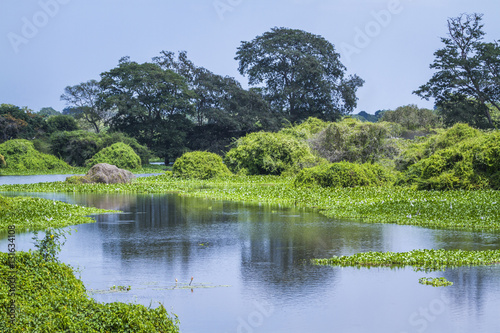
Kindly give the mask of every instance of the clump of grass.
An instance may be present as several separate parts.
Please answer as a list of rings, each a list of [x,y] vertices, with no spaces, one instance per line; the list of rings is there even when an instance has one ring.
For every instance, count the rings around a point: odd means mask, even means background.
[[[423,277],[419,279],[419,283],[425,285],[430,285],[436,287],[450,286],[453,285],[453,282],[449,281],[445,278],[444,277],[436,278],[429,278]]]
[[[365,267],[399,267],[412,266],[416,270],[424,270],[428,271],[441,270],[451,267],[489,265],[500,263],[500,250],[469,251],[461,250],[442,250],[425,249],[423,250],[415,250],[408,252],[371,252],[359,253],[348,256],[337,256],[327,259],[312,259],[313,264],[319,265]]]

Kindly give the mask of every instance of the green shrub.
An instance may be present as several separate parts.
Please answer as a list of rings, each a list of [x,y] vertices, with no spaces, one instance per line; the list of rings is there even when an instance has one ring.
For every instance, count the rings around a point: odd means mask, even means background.
[[[352,118],[347,118],[342,121],[337,123],[331,123],[323,130],[313,137],[310,141],[311,147],[322,157],[331,162],[338,162],[343,161],[364,163],[367,162],[375,162],[381,159],[391,159],[400,154],[398,145],[391,139],[400,135],[402,130],[400,125],[392,123],[383,122],[379,123],[362,122]]]
[[[52,116],[47,119],[47,124],[50,132],[61,131],[73,131],[78,130],[78,126],[76,121],[74,117],[67,115],[54,115],[56,116]]]
[[[6,162],[4,156],[0,154],[0,168],[6,168],[7,164],[6,166]]]
[[[75,166],[84,166],[87,160],[91,158],[101,150],[116,143],[121,142],[126,144],[133,148],[136,154],[140,156],[142,165],[148,164],[150,155],[148,148],[139,144],[135,139],[129,137],[122,133],[117,132],[109,134],[107,133],[96,133],[80,130],[76,131],[56,132],[51,135],[50,140],[52,147],[52,153],[64,160],[68,163]]]
[[[246,135],[236,141],[236,147],[232,148],[226,155],[224,160],[230,170],[236,173],[247,173],[251,175],[279,175],[285,172],[293,173],[298,171],[304,167],[310,167],[319,163],[320,159],[314,155],[308,145],[304,142],[291,135],[282,133],[257,132]]]
[[[140,304],[112,303],[99,303],[89,297],[82,281],[75,277],[72,268],[65,264],[54,261],[44,261],[37,252],[22,252],[18,251],[15,256],[16,297],[15,295],[16,316],[13,325],[9,319],[7,309],[12,298],[7,295],[11,285],[6,277],[0,280],[0,289],[3,296],[0,300],[3,311],[0,311],[0,332],[7,332],[169,332],[174,333],[179,331],[177,317],[172,318],[161,304],[156,308],[146,307]],[[8,253],[0,253],[0,273],[2,277],[12,276]]]
[[[133,169],[141,167],[141,160],[140,158],[131,147],[123,143],[119,142],[112,145],[108,147],[104,148],[95,155],[85,163],[87,167],[91,167],[96,164],[102,163],[106,163],[117,166],[118,168],[125,169]]]
[[[385,169],[379,165],[373,164],[359,164],[347,162],[340,162],[336,163],[319,165],[312,168],[303,169],[296,177],[294,183],[297,186],[305,186],[318,185],[324,187],[345,187],[368,186],[380,185],[391,181],[392,177]]]
[[[7,168],[19,171],[26,170],[36,170],[59,169],[68,169],[70,166],[54,156],[42,153],[36,150],[32,142],[22,139],[16,139],[7,141],[0,145],[0,152],[5,158]]]
[[[291,135],[297,138],[305,140],[309,139],[326,128],[329,123],[314,117],[310,117],[300,124],[282,129],[279,133]]]
[[[397,182],[399,185],[408,184],[414,185],[419,189],[445,190],[456,189],[467,189],[498,188],[498,173],[500,169],[500,132],[496,131],[484,133],[470,128],[466,125],[459,124],[433,140],[434,147],[447,147],[438,150],[429,156],[425,156],[408,167]]]
[[[228,176],[232,175],[220,156],[216,154],[208,152],[194,151],[196,152],[191,152],[185,153],[175,161],[172,170],[172,175],[176,177],[188,178],[207,179],[220,176]]]

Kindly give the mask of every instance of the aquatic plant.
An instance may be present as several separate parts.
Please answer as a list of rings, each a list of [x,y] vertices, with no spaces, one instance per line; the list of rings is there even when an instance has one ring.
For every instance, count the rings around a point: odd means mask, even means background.
[[[119,184],[113,185],[91,184],[74,185],[61,182],[19,185],[0,185],[0,191],[51,192],[96,193],[155,193],[176,192],[182,195],[263,204],[275,204],[315,209],[329,217],[349,219],[370,223],[391,223],[432,228],[480,231],[500,231],[500,191],[488,190],[466,191],[419,191],[406,187],[379,186],[375,187],[336,188],[315,186],[293,186],[294,177],[274,176],[240,176],[222,177],[203,180],[177,178],[165,175],[138,178],[133,184]]]
[[[0,279],[0,293],[6,297],[0,297],[0,306],[5,310],[12,299],[15,303],[16,315],[12,324],[8,317],[7,311],[0,311],[0,332],[142,332],[179,332],[179,323],[177,317],[169,315],[163,305],[153,308],[137,304],[129,304],[117,302],[111,303],[99,303],[89,297],[82,281],[75,277],[72,268],[63,263],[51,261],[44,261],[37,252],[16,252],[16,292],[14,297],[8,297],[9,284],[7,279]],[[0,276],[7,276],[10,272],[8,253],[0,253]]]
[[[175,161],[172,170],[173,176],[177,177],[188,178],[207,179],[220,176],[231,176],[232,174],[223,162],[222,157],[216,154],[208,152],[194,151],[196,152],[191,152],[185,153]]]
[[[34,245],[43,260],[48,261],[58,261],[57,257],[60,251],[66,240],[66,234],[71,234],[71,229],[66,230],[51,228],[45,229],[45,235],[42,239],[38,239],[38,231],[35,231],[33,237]]]
[[[337,256],[326,259],[313,259],[312,262],[317,265],[367,267],[400,267],[411,266],[418,270],[424,270],[428,271],[439,270],[443,270],[450,267],[486,265],[496,264],[500,264],[500,250],[469,251],[463,250],[442,250],[425,249],[423,250],[415,250],[407,252],[369,252],[359,253],[348,256]]]
[[[449,281],[445,278],[444,277],[436,278],[429,278],[423,277],[419,279],[419,282],[420,284],[429,285],[436,287],[449,286],[453,285],[453,282]]]
[[[44,230],[48,228],[57,228],[84,223],[91,223],[96,221],[87,215],[116,211],[79,206],[51,200],[39,198],[21,197],[8,197],[0,196],[0,207],[4,207],[0,211],[0,229],[6,230],[8,225],[16,225],[16,230]]]
[[[105,163],[109,164],[114,165],[121,169],[135,169],[141,167],[141,161],[140,157],[136,154],[132,148],[124,143],[119,142],[112,145],[101,150],[91,158],[85,162],[86,167],[91,167],[97,164],[101,163]]]

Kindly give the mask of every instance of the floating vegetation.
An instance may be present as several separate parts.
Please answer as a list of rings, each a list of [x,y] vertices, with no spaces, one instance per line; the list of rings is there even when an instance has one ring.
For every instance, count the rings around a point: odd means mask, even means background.
[[[337,256],[327,259],[312,259],[313,264],[319,265],[365,267],[399,267],[412,266],[416,270],[423,270],[428,271],[443,270],[450,267],[469,266],[490,265],[500,263],[500,250],[469,251],[461,250],[442,250],[425,249],[423,250],[415,250],[408,252],[371,252],[359,253],[348,256]]]
[[[127,292],[131,290],[131,286],[120,286],[113,285],[113,286],[106,290],[94,289],[87,290],[88,294],[105,294],[123,292]]]
[[[449,286],[453,285],[453,282],[449,281],[445,278],[444,277],[436,278],[429,278],[423,277],[419,279],[419,283],[425,285],[430,285],[436,287],[440,287]]]
[[[5,197],[0,195],[0,229],[6,230],[8,225],[16,225],[16,230],[43,230],[49,228],[59,228],[78,224],[95,222],[95,220],[86,215],[111,212],[116,212],[116,211],[85,207],[41,198],[19,197]]]
[[[320,186],[298,187],[293,185],[294,178],[282,176],[242,176],[220,177],[207,180],[183,179],[172,177],[168,174],[158,176],[142,177],[130,184],[66,184],[62,182],[0,186],[0,191],[51,192],[92,193],[155,193],[176,192],[182,195],[245,202],[275,204],[316,209],[328,217],[350,219],[370,223],[391,223],[432,228],[477,231],[500,231],[500,191],[490,190],[467,191],[463,190],[449,191],[418,191],[412,188],[387,186],[381,187],[326,188]]]

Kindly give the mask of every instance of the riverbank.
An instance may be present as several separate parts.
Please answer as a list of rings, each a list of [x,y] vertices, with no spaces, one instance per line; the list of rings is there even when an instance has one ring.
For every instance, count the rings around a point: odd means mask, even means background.
[[[0,288],[2,295],[2,307],[5,311],[0,311],[0,332],[23,332],[28,331],[51,332],[167,332],[179,332],[179,323],[177,317],[171,317],[161,304],[155,308],[148,307],[138,304],[129,304],[117,302],[105,304],[97,302],[88,296],[82,281],[76,278],[71,267],[59,262],[43,260],[37,252],[16,252],[13,261],[7,253],[0,253],[0,272],[3,277],[10,277],[0,280]],[[13,262],[15,269],[10,268]],[[12,313],[7,309],[15,309]]]

